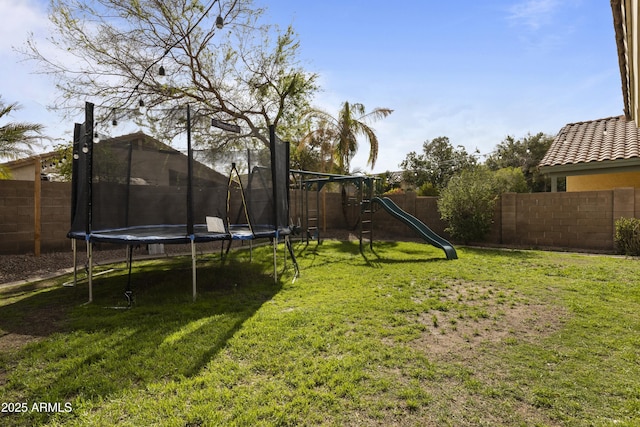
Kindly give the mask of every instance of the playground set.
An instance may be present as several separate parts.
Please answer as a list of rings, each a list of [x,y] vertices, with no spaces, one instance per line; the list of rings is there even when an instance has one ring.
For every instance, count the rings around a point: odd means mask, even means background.
[[[374,213],[381,208],[388,212],[391,216],[405,224],[421,238],[430,244],[444,251],[447,259],[457,259],[457,253],[452,244],[429,228],[426,224],[401,208],[391,198],[378,196],[376,181],[380,179],[374,176],[358,175],[344,175],[298,170],[290,170],[294,182],[293,187],[297,189],[299,194],[297,208],[298,212],[304,212],[298,225],[303,231],[303,238],[308,245],[310,238],[320,242],[321,220],[320,216],[322,212],[320,200],[320,194],[327,184],[334,183],[341,184],[343,214],[350,228],[358,230],[359,243],[362,251],[365,240],[368,240],[370,248],[373,248],[373,227]],[[348,185],[354,186],[355,190],[352,194],[346,190]]]
[[[87,277],[89,288],[89,302],[93,301],[93,247],[96,242],[126,245],[129,270],[129,280],[124,295],[132,306],[131,269],[133,248],[140,245],[163,244],[190,244],[192,267],[192,295],[195,301],[197,293],[196,243],[221,241],[221,259],[227,255],[233,241],[248,242],[258,239],[270,239],[273,245],[274,281],[278,278],[277,253],[278,243],[283,241],[285,266],[288,252],[295,270],[294,279],[300,275],[290,236],[299,230],[307,245],[311,237],[320,238],[320,192],[329,183],[350,184],[356,187],[355,198],[343,194],[343,208],[349,211],[359,231],[360,246],[366,238],[373,247],[373,214],[380,207],[407,225],[426,241],[444,251],[448,260],[458,257],[452,245],[427,227],[424,223],[400,208],[389,198],[376,196],[375,186],[376,178],[368,176],[349,176],[289,169],[289,143],[279,140],[272,125],[269,130],[269,147],[249,148],[236,154],[228,166],[229,174],[223,174],[195,160],[191,142],[190,110],[187,106],[187,155],[141,133],[100,140],[94,130],[94,104],[85,103],[85,122],[74,126],[71,227],[67,235],[72,241],[74,256],[74,286],[77,281],[77,241],[85,241],[87,253]],[[290,219],[290,188],[298,189],[297,212],[305,211],[304,224],[293,225]]]

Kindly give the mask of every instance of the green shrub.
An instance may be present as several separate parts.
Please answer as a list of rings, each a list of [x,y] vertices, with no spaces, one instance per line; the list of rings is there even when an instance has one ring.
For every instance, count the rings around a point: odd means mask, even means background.
[[[404,194],[404,190],[403,190],[400,188],[393,188],[383,193],[384,196],[400,194]]]
[[[496,181],[496,187],[499,193],[508,192],[525,193],[529,191],[526,179],[521,168],[507,167],[494,171],[494,177]]]
[[[437,187],[435,187],[432,183],[428,182],[423,184],[419,187],[419,188],[417,192],[419,196],[437,196],[439,195],[439,191]]]
[[[640,255],[640,219],[634,218],[619,218],[615,223],[615,236],[614,238],[616,247],[620,253],[630,256],[636,256]]]
[[[450,180],[446,187],[441,191],[438,206],[442,219],[448,222],[447,230],[454,238],[458,238],[467,243],[474,241],[482,241],[490,230],[494,215],[495,205],[501,194],[505,192],[524,192],[529,191],[521,168],[504,168],[493,172],[484,166],[478,166],[464,171]]]
[[[495,175],[486,168],[476,168],[472,170],[466,170],[451,179],[446,187],[442,190],[438,202],[438,206],[442,219],[448,222],[447,230],[454,238],[458,238],[466,243],[483,240],[490,229],[493,218],[495,205],[499,192],[496,187]]]

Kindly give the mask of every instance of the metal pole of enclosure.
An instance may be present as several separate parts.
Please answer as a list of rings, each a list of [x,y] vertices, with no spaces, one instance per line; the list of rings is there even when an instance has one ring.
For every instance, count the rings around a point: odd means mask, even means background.
[[[187,155],[188,159],[187,166],[188,181],[187,186],[187,233],[191,242],[192,268],[192,288],[193,300],[196,300],[197,287],[196,256],[194,229],[193,206],[193,156],[191,134],[191,117],[190,104],[187,104],[187,108],[186,112],[187,116]]]
[[[72,182],[71,205],[71,209],[70,216],[72,225],[75,224],[77,211],[77,203],[78,169],[78,158],[77,160],[73,154],[72,159]],[[82,125],[77,123],[74,126],[73,148],[71,152],[76,153],[80,148],[80,143],[82,136]],[[74,274],[73,283],[74,287],[77,283],[77,243],[76,238],[72,239],[73,261]]]
[[[84,140],[82,150],[86,155],[85,159],[87,163],[87,200],[86,235],[88,262],[89,303],[93,301],[92,282],[93,265],[92,252],[92,243],[90,238],[92,229],[92,186],[93,182],[92,178],[93,160],[93,145],[94,123],[94,104],[87,102],[85,105],[85,132],[83,136]]]
[[[278,241],[279,219],[277,182],[276,159],[276,144],[275,127],[273,124],[269,126],[269,130],[271,170],[272,191],[273,209],[273,214],[275,229],[275,236],[273,239],[273,252],[274,274],[274,281],[277,281],[277,249]]]
[[[84,159],[86,163],[87,171],[87,207],[85,227],[86,236],[89,237],[92,230],[92,182],[93,155],[92,157],[94,127],[93,123],[94,119],[94,104],[87,102],[85,106],[85,132],[84,132],[81,150],[85,154]]]
[[[187,169],[188,176],[187,199],[187,234],[192,237],[194,233],[193,204],[193,195],[192,191],[193,181],[193,165],[192,156],[193,158],[191,135],[191,119],[190,106],[188,103],[186,112],[187,116],[187,154],[188,158]]]

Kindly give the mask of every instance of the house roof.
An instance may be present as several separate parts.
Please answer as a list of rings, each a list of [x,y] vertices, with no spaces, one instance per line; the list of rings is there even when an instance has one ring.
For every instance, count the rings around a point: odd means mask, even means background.
[[[637,119],[637,110],[634,106],[634,102],[637,98],[636,92],[637,87],[633,78],[634,70],[636,63],[635,58],[629,54],[634,50],[635,39],[631,36],[633,32],[632,28],[638,23],[633,20],[633,14],[627,13],[631,9],[629,0],[610,0],[613,17],[613,22],[621,79],[621,84],[625,115],[628,120]]]
[[[571,175],[618,172],[630,170],[640,170],[640,132],[635,122],[627,119],[623,116],[619,116],[590,121],[567,124],[558,133],[540,164],[541,172],[556,175]]]
[[[125,146],[131,143],[139,149],[163,152],[176,154],[185,159],[188,158],[186,154],[140,131],[134,133],[113,137],[106,137],[99,142],[99,144],[107,144]],[[225,183],[228,183],[228,177],[209,166],[193,158],[192,165],[194,169],[194,175],[199,176],[205,176],[213,180]],[[183,165],[186,170],[183,171],[186,175],[188,166],[185,160]]]
[[[37,158],[44,162],[48,161],[53,160],[60,156],[60,152],[54,151],[50,152],[38,154],[27,157],[5,162],[0,164],[2,166],[11,169],[27,165],[31,165]]]

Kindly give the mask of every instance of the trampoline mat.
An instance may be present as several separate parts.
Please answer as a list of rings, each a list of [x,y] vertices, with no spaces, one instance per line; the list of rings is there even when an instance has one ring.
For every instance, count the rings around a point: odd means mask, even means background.
[[[189,243],[191,239],[187,232],[187,225],[152,225],[100,230],[92,230],[88,240],[95,242],[111,243],[132,245],[137,244],[178,244]],[[194,229],[194,242],[206,242],[226,240],[249,240],[259,238],[270,238],[290,234],[288,229],[275,230],[272,226],[256,226],[250,227],[245,224],[230,225],[228,233],[208,232],[206,224],[195,224]],[[87,240],[86,232],[69,232],[68,237],[81,240]]]

